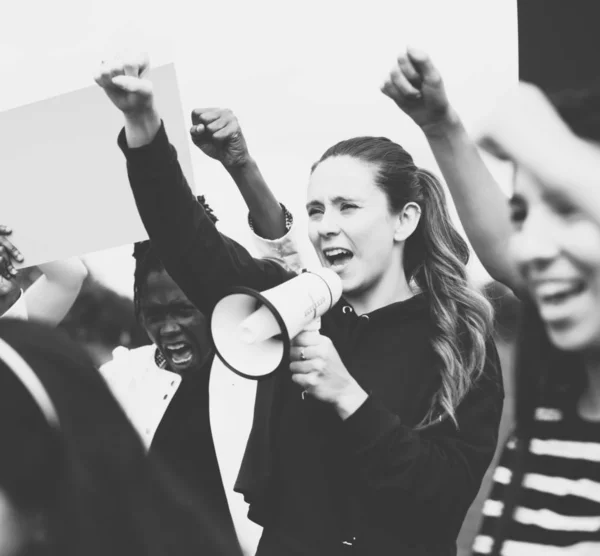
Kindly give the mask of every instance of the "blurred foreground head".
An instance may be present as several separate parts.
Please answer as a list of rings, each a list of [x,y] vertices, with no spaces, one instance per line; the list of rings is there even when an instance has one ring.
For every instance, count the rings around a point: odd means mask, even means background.
[[[202,507],[202,500],[192,507],[179,495],[181,488],[157,462],[147,457],[141,442],[125,415],[85,353],[62,332],[33,323],[6,319],[0,324],[0,556],[58,555],[63,556],[149,555],[236,554],[236,544],[221,534],[220,524],[212,521],[209,509]]]

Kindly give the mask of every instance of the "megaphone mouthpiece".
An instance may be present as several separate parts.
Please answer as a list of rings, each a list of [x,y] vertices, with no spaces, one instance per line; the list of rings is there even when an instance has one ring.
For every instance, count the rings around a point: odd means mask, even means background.
[[[248,344],[254,344],[268,339],[280,333],[281,329],[269,308],[263,305],[249,316],[239,325],[240,333],[240,339]]]
[[[320,317],[337,303],[342,293],[341,278],[330,269],[323,268],[313,271],[306,271],[286,282],[261,293],[247,288],[236,288],[235,292],[219,301],[213,312],[211,322],[211,332],[218,357],[233,371],[248,378],[259,378],[269,375],[281,365],[290,348],[290,340],[306,329],[319,329]],[[261,306],[256,310],[258,300]]]

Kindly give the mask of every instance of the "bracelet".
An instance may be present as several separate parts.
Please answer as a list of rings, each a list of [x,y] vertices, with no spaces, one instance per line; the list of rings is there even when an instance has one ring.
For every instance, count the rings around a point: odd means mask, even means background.
[[[284,212],[285,220],[286,232],[290,231],[293,225],[293,216],[285,206],[283,203],[279,203],[281,208]],[[252,218],[250,214],[248,214],[248,223],[251,230],[255,233],[254,223]]]

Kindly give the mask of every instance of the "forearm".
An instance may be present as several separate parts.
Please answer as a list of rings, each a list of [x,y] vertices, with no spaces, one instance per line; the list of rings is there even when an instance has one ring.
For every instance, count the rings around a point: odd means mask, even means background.
[[[468,135],[457,115],[451,114],[445,121],[437,125],[424,129],[425,135],[451,193],[462,224],[473,248],[484,266],[492,277],[514,289],[519,289],[520,281],[515,268],[508,255],[508,242],[512,232],[507,198],[484,163],[474,142]]]
[[[83,263],[78,257],[66,259],[40,264],[39,268],[49,282],[69,288],[80,288],[88,273],[87,267]]]
[[[156,109],[152,108],[139,114],[125,114],[125,134],[129,148],[138,148],[150,144],[155,137],[161,126],[161,121]]]
[[[56,261],[39,265],[43,275],[25,291],[25,300],[29,317],[33,320],[40,321],[53,326],[60,323],[68,313],[79,295],[84,281],[88,274],[87,268],[78,258]]]
[[[410,423],[403,423],[399,417],[372,395],[350,418],[343,422],[343,430],[365,485],[375,493],[380,492],[385,497],[392,493],[408,492],[422,503],[440,508],[442,512],[452,512],[453,505],[460,504],[466,509],[478,491],[485,472],[495,453],[502,411],[504,396],[500,364],[494,345],[489,345],[488,350],[488,361],[481,377],[457,408],[456,417],[459,425],[458,430],[450,418],[418,431]]]
[[[407,495],[437,515],[452,515],[466,511],[478,492],[485,472],[493,457],[496,445],[495,426],[487,427],[487,435],[476,440],[458,435],[452,423],[448,422],[436,425],[434,431],[417,431],[413,427],[403,424],[398,417],[370,397],[344,424],[354,453],[353,458],[364,488],[372,494],[371,501],[376,504],[379,499],[382,506],[387,506],[396,498],[400,507]]]
[[[251,159],[245,164],[227,169],[237,186],[249,210],[257,234],[262,238],[271,240],[283,237],[287,232],[284,212],[276,198],[266,183],[256,162]]]
[[[218,299],[233,285],[243,285],[261,290],[274,286],[286,279],[286,273],[277,264],[254,260],[244,248],[229,238],[220,234],[190,189],[179,164],[175,150],[169,143],[163,126],[159,128],[151,142],[138,148],[130,148],[123,134],[119,138],[119,144],[127,159],[127,167],[130,183],[139,214],[151,240],[167,270],[193,303],[202,311],[210,311]]]

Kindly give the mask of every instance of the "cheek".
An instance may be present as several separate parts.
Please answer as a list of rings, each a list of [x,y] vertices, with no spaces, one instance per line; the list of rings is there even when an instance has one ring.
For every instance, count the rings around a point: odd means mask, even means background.
[[[309,219],[307,228],[308,234],[309,239],[313,245],[314,246],[316,247],[318,243],[319,236],[317,228],[317,223]]]
[[[507,248],[507,252],[510,259],[520,267],[521,267],[524,261],[523,244],[520,240],[520,236],[519,232],[513,232],[510,237],[508,243]]]
[[[199,315],[190,320],[189,326],[194,330],[199,333],[204,334],[208,329],[208,323],[207,319],[203,316]]]
[[[564,250],[566,255],[580,267],[600,281],[600,228],[594,224],[589,222],[583,222],[570,226],[564,236]]]
[[[160,323],[152,322],[148,322],[146,319],[142,319],[141,323],[149,338],[156,345],[158,337],[160,328]]]

